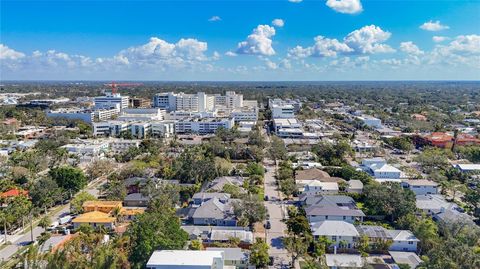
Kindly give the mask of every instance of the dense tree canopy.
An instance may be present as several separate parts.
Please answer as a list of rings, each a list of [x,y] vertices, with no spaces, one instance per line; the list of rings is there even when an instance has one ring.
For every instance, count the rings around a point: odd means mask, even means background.
[[[184,230],[180,228],[180,222],[173,209],[166,207],[161,207],[138,216],[138,218],[132,222],[127,231],[127,235],[130,239],[131,249],[129,260],[132,264],[132,268],[144,268],[146,263],[153,252],[156,250],[183,249],[186,245],[188,239],[188,235]]]
[[[68,191],[77,192],[83,188],[87,185],[87,180],[82,170],[69,166],[63,166],[59,167],[52,168],[49,172],[50,177],[58,184],[58,186],[63,188]]]

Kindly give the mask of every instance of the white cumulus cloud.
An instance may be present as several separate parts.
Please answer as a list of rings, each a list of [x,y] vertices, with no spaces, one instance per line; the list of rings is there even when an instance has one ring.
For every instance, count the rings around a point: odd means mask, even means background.
[[[415,55],[419,55],[424,54],[424,51],[420,50],[418,46],[411,41],[406,41],[408,42],[401,42],[400,45],[400,50],[408,54]]]
[[[461,35],[454,38],[451,42],[446,45],[436,45],[434,49],[430,52],[428,56],[428,60],[430,64],[442,64],[470,66],[476,68],[480,68],[480,35],[473,34],[471,35]]]
[[[432,38],[433,42],[438,43],[443,42],[449,39],[448,37],[444,36],[433,36]]]
[[[299,58],[303,58],[311,56],[316,57],[336,57],[338,53],[346,53],[354,51],[350,47],[336,39],[332,39],[321,36],[314,37],[315,44],[313,46],[305,48],[298,46],[288,51],[288,55],[292,57]]]
[[[275,54],[275,51],[272,46],[272,38],[275,34],[275,28],[271,26],[267,25],[258,25],[253,31],[247,38],[246,40],[238,43],[237,50],[236,52],[239,54],[244,54],[259,55],[270,56]]]
[[[474,34],[470,35],[461,35],[456,37],[446,48],[447,48],[449,52],[462,54],[467,55],[469,55],[480,54],[480,35],[477,35]]]
[[[19,70],[24,72],[41,73],[52,73],[59,74],[67,72],[89,72],[119,70],[127,70],[132,67],[135,68],[154,70],[177,70],[183,68],[193,68],[201,64],[207,65],[209,61],[216,60],[221,56],[215,51],[211,57],[207,57],[205,54],[207,50],[207,43],[191,38],[183,38],[175,43],[171,43],[153,36],[146,44],[130,47],[120,51],[112,57],[107,57],[91,58],[87,56],[74,54],[69,54],[54,50],[50,50],[43,52],[39,51],[35,51],[30,55],[16,52],[2,45],[0,48],[1,56],[9,61],[2,60],[2,70],[4,67],[8,70]]]
[[[283,27],[284,25],[284,21],[281,19],[275,19],[272,21],[272,25],[278,27]]]
[[[323,36],[318,36],[314,38],[315,44],[310,47],[297,46],[289,50],[287,56],[291,58],[320,57],[335,57],[339,54],[347,55],[352,54],[369,54],[393,52],[396,51],[388,45],[383,43],[390,38],[391,33],[384,31],[379,27],[374,25],[365,26],[348,34],[343,40],[343,42],[336,39],[327,38]]]
[[[360,1],[361,0],[326,0],[326,5],[337,12],[342,13],[349,14],[353,14],[360,13],[363,9],[362,5]]]
[[[16,60],[25,57],[25,54],[14,50],[5,45],[1,44],[0,45],[0,60]]]
[[[221,21],[222,20],[221,17],[217,16],[213,16],[207,20],[211,22]]]
[[[365,26],[348,34],[344,39],[344,42],[357,53],[366,54],[381,53],[394,52],[395,50],[388,45],[383,43],[390,38],[391,34],[390,32],[382,30],[380,27],[373,25],[368,25],[370,26]]]
[[[187,62],[205,61],[207,58],[204,53],[206,52],[208,47],[206,42],[202,42],[192,38],[181,39],[176,43],[171,43],[153,36],[146,44],[122,50],[117,56],[118,57],[126,59],[129,63],[133,63],[137,65],[182,65]]]
[[[435,21],[430,20],[430,21],[424,23],[418,28],[428,31],[439,31],[447,29],[451,28],[450,27],[446,25],[442,25],[439,20]]]
[[[237,56],[237,53],[231,51],[227,51],[225,54],[226,56],[233,57]]]

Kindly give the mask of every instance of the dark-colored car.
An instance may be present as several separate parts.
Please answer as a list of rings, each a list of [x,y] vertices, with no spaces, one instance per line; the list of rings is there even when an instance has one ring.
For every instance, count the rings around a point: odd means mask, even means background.
[[[271,225],[270,221],[267,221],[265,225],[266,230],[267,229],[271,229]]]
[[[269,201],[269,197],[267,196],[265,196],[264,199],[264,201]]]
[[[269,257],[269,261],[268,265],[271,266],[275,265],[274,264],[274,257],[270,256]]]

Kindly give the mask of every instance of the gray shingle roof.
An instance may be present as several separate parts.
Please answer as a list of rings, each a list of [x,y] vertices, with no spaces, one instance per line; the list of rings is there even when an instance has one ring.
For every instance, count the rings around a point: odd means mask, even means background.
[[[225,204],[219,201],[218,198],[213,198],[204,203],[197,208],[193,214],[192,218],[200,218],[223,219],[231,219],[233,218],[233,214],[231,211],[232,207],[229,203]]]

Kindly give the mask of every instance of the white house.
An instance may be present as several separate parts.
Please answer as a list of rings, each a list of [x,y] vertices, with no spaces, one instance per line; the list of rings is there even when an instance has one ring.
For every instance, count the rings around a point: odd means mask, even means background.
[[[353,223],[356,221],[363,221],[364,213],[356,207],[355,202],[350,197],[344,196],[334,196],[324,195],[319,198],[316,202],[305,209],[306,215],[309,222],[318,222],[328,220],[344,221],[346,222]]]
[[[380,241],[391,241],[392,243],[390,246],[389,250],[396,251],[410,251],[415,252],[417,249],[417,244],[419,241],[413,234],[413,233],[407,230],[388,230],[381,226],[369,225],[360,225],[356,227],[358,232],[359,232],[360,236],[366,236],[373,242]]]
[[[447,202],[443,196],[439,194],[428,194],[424,195],[416,195],[416,205],[417,209],[430,216],[438,214],[447,210],[453,209],[457,209],[459,205],[449,202]]]
[[[209,251],[223,251],[224,253],[224,262],[225,266],[232,266],[232,268],[242,269],[243,268],[248,268],[249,264],[249,255],[248,250],[244,250],[240,248],[221,248],[207,247],[206,250]]]
[[[439,193],[438,192],[438,185],[436,182],[429,180],[419,179],[421,180],[407,180],[403,182],[404,187],[406,187],[413,191],[416,195],[435,194]]]
[[[362,193],[363,191],[363,185],[362,181],[358,180],[349,180],[347,183],[348,185],[346,189],[347,192],[350,193]]]
[[[401,172],[400,170],[388,164],[385,159],[381,158],[373,158],[369,159],[364,159],[362,162],[362,168],[376,179],[381,182],[387,181],[391,181],[400,182]]]
[[[413,252],[417,251],[417,244],[420,240],[415,237],[412,232],[411,232],[407,230],[387,230],[392,239],[391,240],[393,241],[391,246],[390,246],[389,250],[394,251],[406,251]]]
[[[322,182],[318,180],[305,180],[307,181],[298,180],[297,183],[299,186],[299,193],[307,193],[313,195],[331,194],[335,194],[338,193],[339,189],[338,184],[337,182]]]
[[[457,164],[453,166],[458,169],[462,172],[465,173],[480,172],[480,164]]]
[[[147,263],[146,268],[149,269],[224,269],[224,252],[220,251],[206,250],[207,251],[193,250],[156,250],[151,256]]]
[[[359,233],[353,224],[345,221],[331,220],[324,220],[326,221],[315,222],[310,224],[313,236],[317,238],[324,236],[331,240],[334,243],[330,246],[340,248],[345,248],[349,249],[354,248],[356,238],[359,237]]]

